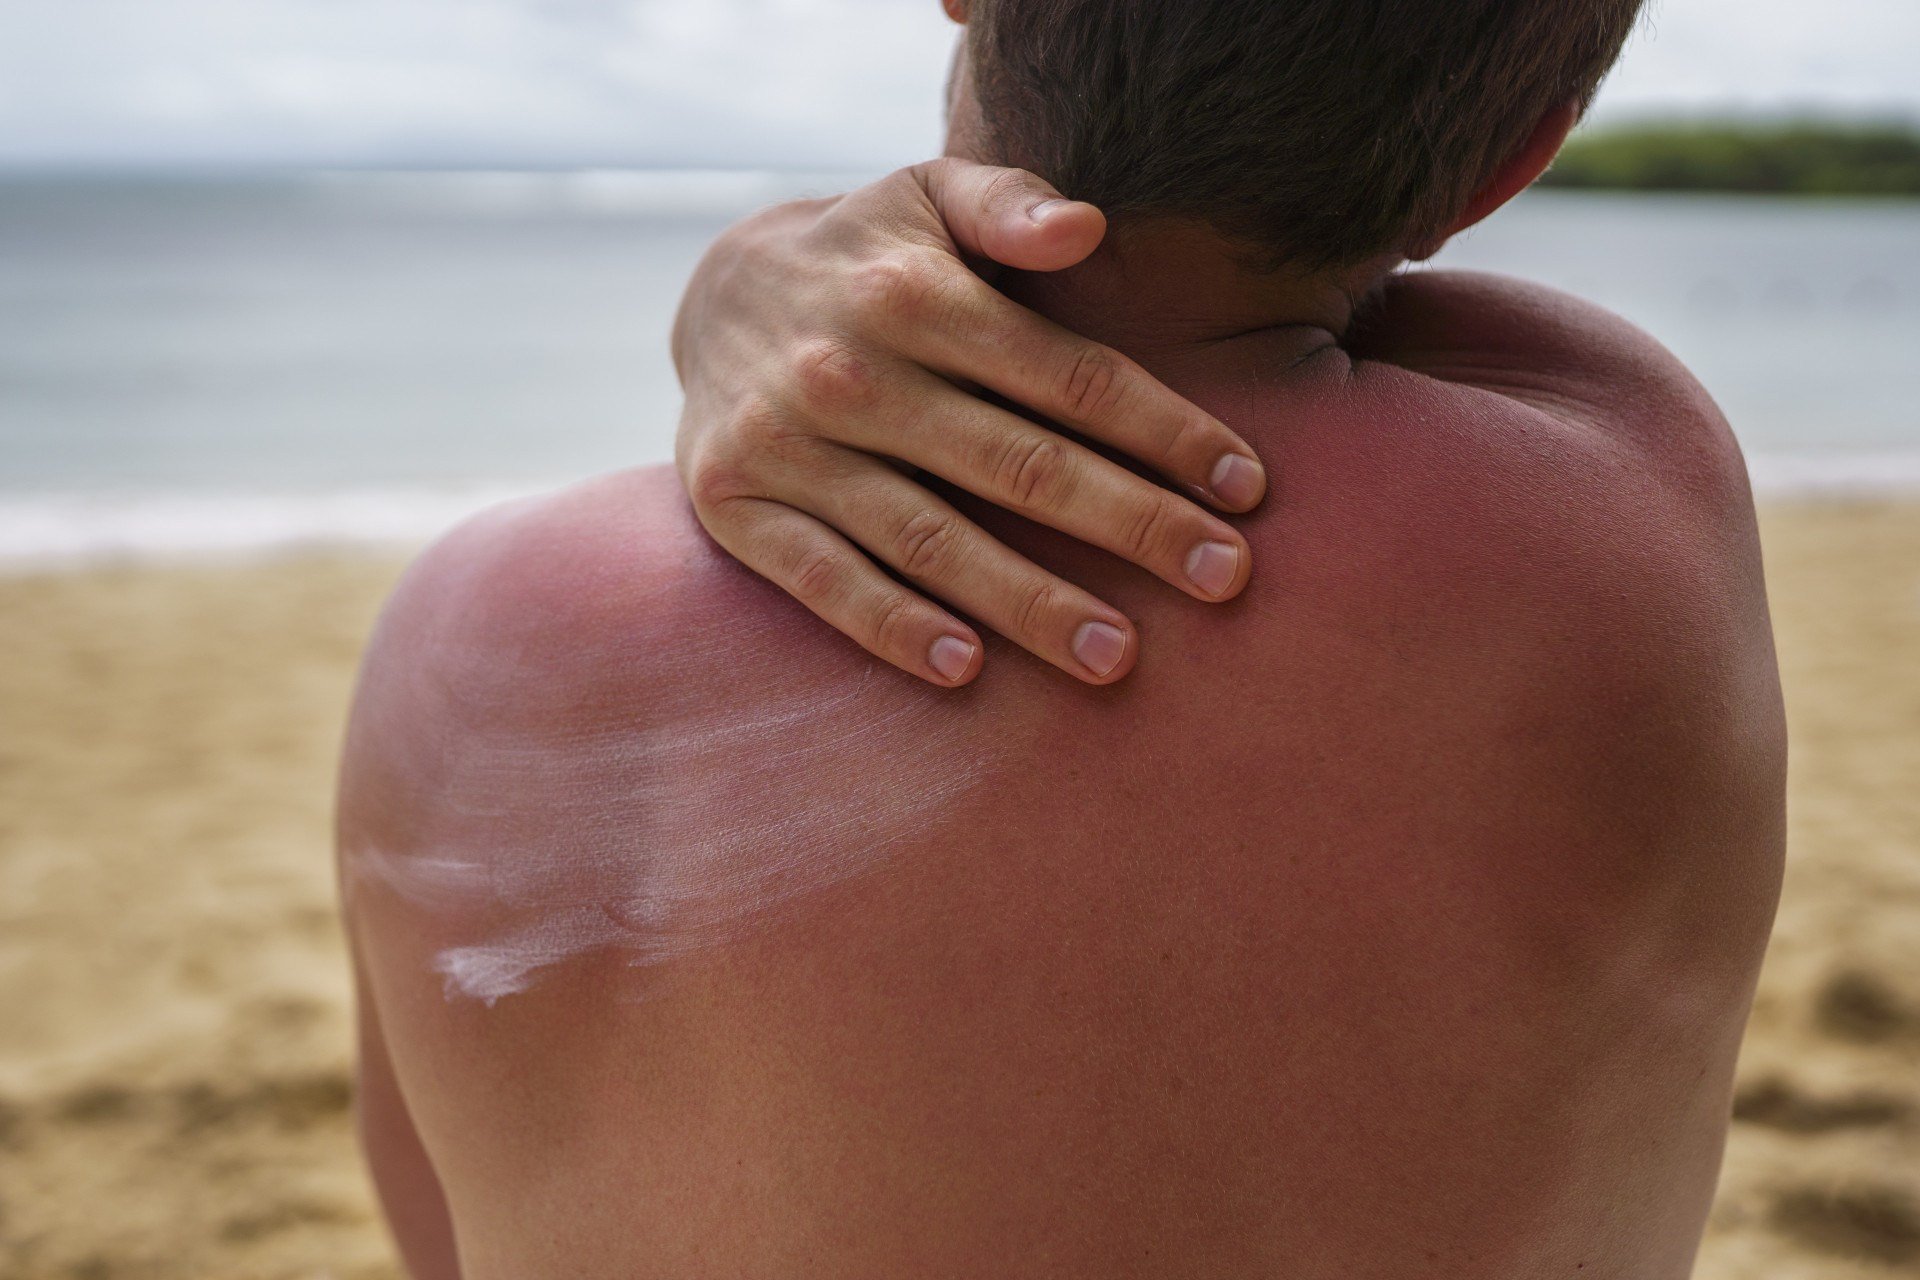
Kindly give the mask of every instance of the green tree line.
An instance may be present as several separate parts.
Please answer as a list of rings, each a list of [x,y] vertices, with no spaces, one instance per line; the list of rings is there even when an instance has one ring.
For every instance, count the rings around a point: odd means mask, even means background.
[[[1605,128],[1575,134],[1542,183],[1563,188],[1774,193],[1802,195],[1920,195],[1920,131],[1899,124],[1753,123],[1667,123]]]

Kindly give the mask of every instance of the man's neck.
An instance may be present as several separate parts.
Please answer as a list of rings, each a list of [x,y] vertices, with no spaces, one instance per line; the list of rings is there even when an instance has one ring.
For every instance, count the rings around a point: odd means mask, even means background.
[[[1248,246],[1231,241],[1197,218],[1131,219],[1113,227],[1095,253],[1076,267],[1052,273],[1008,272],[997,283],[1006,295],[1073,331],[1140,359],[1173,358],[1231,339],[1258,333],[1289,348],[1297,337],[1301,355],[1345,333],[1360,298],[1401,260],[1392,254],[1357,268],[1314,273],[1255,270]],[[986,154],[984,129],[963,39],[956,49],[948,96],[947,157],[997,164]]]
[[[1006,295],[1075,332],[1140,358],[1171,356],[1256,333],[1275,339],[1297,337],[1303,351],[1325,345],[1349,326],[1363,274],[1310,276],[1283,271],[1263,272],[1248,266],[1249,251],[1196,222],[1158,220],[1125,223],[1110,230],[1108,238],[1090,258],[1073,268],[1051,273],[1009,272],[998,283]]]
[[[1398,263],[1390,257],[1357,268],[1313,274],[1260,270],[1249,262],[1255,251],[1220,234],[1197,219],[1133,219],[1112,227],[1096,253],[1074,268],[1049,273],[1007,271],[996,283],[1010,298],[1082,335],[1139,357],[1172,356],[1252,333],[1297,335],[1303,352],[1325,344],[1348,329],[1359,298]],[[946,149],[948,156],[981,161],[966,121],[970,99],[963,99],[954,115]]]

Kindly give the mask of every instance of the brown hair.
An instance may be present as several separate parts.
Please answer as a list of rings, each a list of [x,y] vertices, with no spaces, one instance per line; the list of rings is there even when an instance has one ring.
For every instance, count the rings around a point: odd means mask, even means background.
[[[990,159],[1034,170],[1072,198],[1095,202],[1113,218],[1153,214],[1195,216],[1282,262],[1308,268],[1351,264],[1441,232],[1503,160],[1515,153],[1553,106],[1588,100],[1621,50],[1642,0],[975,0],[969,20],[969,53]]]

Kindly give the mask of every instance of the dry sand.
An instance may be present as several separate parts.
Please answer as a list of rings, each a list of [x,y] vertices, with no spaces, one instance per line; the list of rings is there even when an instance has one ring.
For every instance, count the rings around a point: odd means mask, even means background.
[[[390,1278],[397,1275],[354,1151],[349,1112],[347,980],[333,913],[328,831],[332,760],[358,645],[397,567],[388,560],[322,559],[222,568],[101,570],[0,581],[0,1277]],[[1773,508],[1764,523],[1793,738],[1791,862],[1780,923],[1755,1013],[1724,1184],[1699,1272],[1701,1280],[1872,1280],[1920,1273],[1920,504]]]

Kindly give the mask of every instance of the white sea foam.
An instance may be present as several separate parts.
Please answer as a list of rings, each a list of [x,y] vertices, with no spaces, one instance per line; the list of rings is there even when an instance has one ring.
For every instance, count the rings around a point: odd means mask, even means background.
[[[1748,462],[1754,492],[1761,497],[1877,497],[1920,496],[1920,451],[1872,453],[1806,454],[1749,454]]]
[[[102,563],[209,559],[342,547],[405,547],[424,543],[481,508],[538,491],[545,486],[497,484],[438,489],[357,489],[312,493],[254,494],[161,494],[139,495],[63,494],[0,495],[0,571],[25,572]]]
[[[439,488],[362,488],[312,493],[106,495],[102,494],[0,494],[0,572],[29,572],[102,563],[226,558],[318,549],[362,547],[407,547],[423,544],[467,516],[487,506],[540,491],[551,485],[499,483]],[[1865,454],[1758,454],[1748,457],[1754,490],[1762,498],[1920,497],[1919,451]]]

